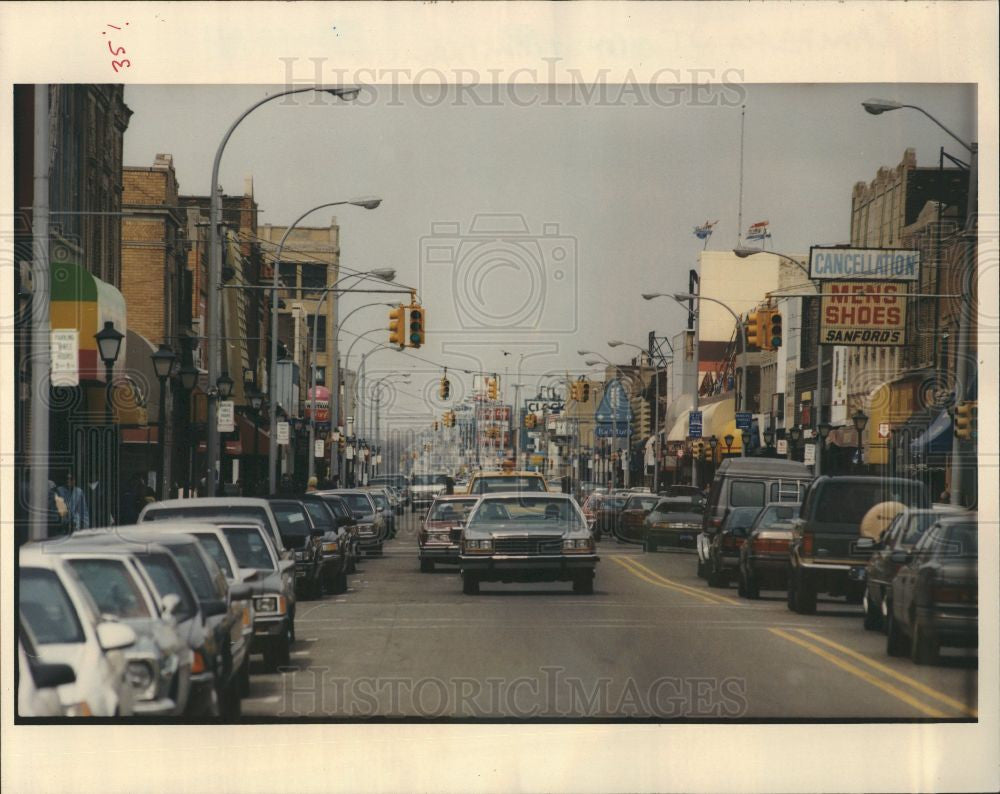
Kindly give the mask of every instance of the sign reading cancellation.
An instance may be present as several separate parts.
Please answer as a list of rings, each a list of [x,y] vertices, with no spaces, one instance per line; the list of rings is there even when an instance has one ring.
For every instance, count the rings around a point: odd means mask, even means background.
[[[810,249],[809,276],[812,280],[891,281],[918,282],[920,273],[920,252],[916,250],[870,248],[827,248],[814,246]]]
[[[905,343],[907,284],[895,282],[844,282],[823,282],[822,315],[820,331],[822,344],[857,346],[899,346]]]

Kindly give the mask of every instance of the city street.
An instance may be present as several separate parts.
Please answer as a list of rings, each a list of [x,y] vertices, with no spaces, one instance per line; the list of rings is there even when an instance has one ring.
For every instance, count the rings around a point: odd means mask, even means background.
[[[766,591],[758,602],[738,598],[735,588],[711,589],[695,575],[694,557],[686,552],[648,554],[606,538],[598,547],[600,557],[593,596],[574,595],[568,584],[484,584],[479,596],[464,596],[456,567],[440,566],[431,575],[418,572],[414,515],[407,512],[396,539],[387,543],[384,557],[364,561],[345,595],[299,604],[290,670],[266,674],[257,656],[253,660],[250,695],[243,702],[243,718],[327,719],[369,717],[547,718],[754,719],[968,719],[976,716],[976,653],[946,649],[938,665],[922,666],[886,655],[884,634],[863,630],[860,607],[821,598],[816,616],[800,616],[786,609],[784,591]]]

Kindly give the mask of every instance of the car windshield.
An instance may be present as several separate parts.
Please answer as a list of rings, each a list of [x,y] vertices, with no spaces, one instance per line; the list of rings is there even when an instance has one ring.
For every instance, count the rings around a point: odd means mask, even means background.
[[[310,500],[303,503],[305,509],[316,527],[325,531],[331,531],[335,529],[335,525],[333,516],[328,508],[321,502]]]
[[[787,505],[769,505],[762,510],[756,521],[757,528],[766,528],[778,522],[792,520],[798,517],[800,505],[796,504],[791,504]]]
[[[472,514],[468,525],[470,529],[484,529],[499,525],[504,528],[509,525],[516,524],[518,529],[564,532],[568,530],[585,529],[587,525],[573,503],[567,499],[526,498],[514,496],[483,500]]]
[[[656,496],[634,496],[629,498],[624,508],[625,510],[639,509],[647,511],[652,510],[660,499]]]
[[[687,513],[698,513],[702,512],[702,504],[701,500],[674,498],[660,501],[656,504],[653,514]]]
[[[911,546],[917,542],[926,530],[936,522],[941,517],[942,513],[928,512],[920,512],[909,516],[905,532],[901,538],[900,543],[905,546]]]
[[[160,508],[148,510],[143,517],[143,521],[154,521],[175,519],[204,518],[223,518],[227,520],[232,520],[244,518],[252,518],[261,522],[266,527],[271,526],[267,512],[263,507],[243,505],[220,505],[218,506],[191,506]]]
[[[221,541],[216,535],[212,534],[193,533],[202,546],[219,567],[227,578],[234,579],[234,573]]]
[[[158,593],[161,599],[168,594],[175,594],[180,600],[180,605],[173,611],[178,620],[183,621],[195,614],[196,606],[189,588],[184,581],[182,575],[175,562],[169,555],[154,552],[137,555]]]
[[[918,547],[922,552],[931,554],[938,558],[978,558],[978,529],[976,524],[971,522],[964,522],[939,526],[932,529],[926,539]]]
[[[463,522],[468,516],[477,501],[476,499],[471,499],[467,500],[450,500],[442,502],[436,502],[432,508],[427,520],[434,521],[452,521]]]
[[[446,485],[447,483],[447,475],[439,474],[430,475],[426,474],[418,474],[413,476],[412,485],[417,486]]]
[[[169,547],[182,569],[192,584],[197,595],[200,600],[211,600],[220,597],[210,572],[201,556],[197,553],[194,546],[186,544],[173,544]]]
[[[371,495],[377,507],[388,508],[388,501],[384,493],[378,492],[372,492]]]
[[[272,503],[272,510],[278,523],[279,530],[282,535],[297,536],[308,536],[311,531],[311,526],[304,507],[300,504],[286,503]]]
[[[346,493],[341,495],[341,498],[345,500],[353,513],[356,517],[373,514],[373,507],[368,495],[361,493]]]
[[[108,614],[120,618],[149,618],[150,614],[146,601],[135,579],[120,560],[96,559],[78,559],[69,561],[68,565],[90,594],[102,614]]]
[[[241,568],[261,570],[275,570],[275,565],[263,536],[259,529],[251,527],[222,528],[225,535]]]
[[[21,616],[27,623],[37,642],[42,645],[60,643],[82,643],[85,638],[76,610],[58,577],[53,571],[41,568],[22,567],[19,571],[19,607]]]
[[[877,504],[888,501],[897,501],[905,505],[914,506],[914,502],[921,494],[918,483],[907,489],[892,487],[892,483],[877,482],[860,482],[847,480],[843,482],[830,481],[823,486],[813,513],[817,522],[858,526],[871,508]]]
[[[622,509],[626,501],[625,497],[604,497],[598,507],[603,510],[618,510]]]
[[[498,476],[478,477],[473,483],[472,492],[479,494],[488,493],[506,492],[510,491],[517,492],[545,492],[546,488],[542,479],[538,477]]]
[[[338,519],[346,518],[351,520],[352,516],[348,508],[345,503],[340,497],[335,498],[324,499],[324,502]]]

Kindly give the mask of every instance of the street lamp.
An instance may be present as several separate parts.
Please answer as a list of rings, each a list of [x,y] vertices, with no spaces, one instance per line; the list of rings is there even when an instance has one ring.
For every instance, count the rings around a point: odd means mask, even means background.
[[[275,385],[278,356],[278,311],[280,271],[281,256],[289,235],[299,222],[312,213],[320,209],[347,204],[369,210],[377,208],[382,200],[377,198],[360,198],[354,200],[330,202],[315,206],[303,213],[286,228],[278,245],[272,273],[271,306],[271,344],[268,381],[270,408],[270,422],[272,427],[276,427],[276,416],[277,396],[275,390]],[[333,388],[331,409],[337,407],[336,400],[339,393],[339,376],[337,365],[336,335],[334,335],[334,343],[330,358],[334,362],[333,373]],[[271,494],[275,492],[277,482],[276,469],[277,457],[274,443],[269,445],[269,485]],[[314,321],[314,333],[319,321]],[[309,459],[312,460],[311,450]]]
[[[112,413],[112,404],[111,391],[114,365],[119,355],[122,341],[124,337],[114,326],[113,321],[105,321],[103,329],[94,334],[98,346],[99,354],[106,368],[106,389],[107,393],[105,418],[108,425],[113,424]]]
[[[819,442],[816,466],[817,470],[821,470],[821,463],[826,444],[826,441],[832,429],[830,422],[821,422],[817,428],[820,441]]]
[[[765,443],[768,448],[772,447],[774,439],[774,429],[768,428],[763,431],[763,435]]]
[[[743,455],[746,456],[746,450],[749,445],[751,438],[751,434],[749,430],[743,429],[741,432],[741,437],[743,448]]]
[[[858,445],[857,450],[857,458],[859,466],[863,463],[863,441],[862,434],[867,425],[869,417],[859,408],[857,412],[852,417],[852,421],[857,432]]]
[[[160,449],[158,464],[157,480],[160,500],[165,500],[167,493],[164,480],[165,472],[166,443],[165,438],[166,411],[165,398],[166,383],[176,358],[175,354],[167,344],[160,344],[158,351],[151,355],[154,370],[159,382],[158,431],[158,438]]]
[[[731,446],[735,439],[735,437],[731,434],[726,434],[723,438],[726,448],[727,458],[731,452]]]
[[[240,114],[227,130],[218,146],[213,161],[210,186],[209,233],[209,263],[207,277],[207,299],[205,311],[205,324],[207,341],[208,379],[210,384],[217,378],[221,368],[219,321],[220,316],[221,252],[220,231],[222,208],[219,174],[222,156],[229,139],[237,127],[249,114],[262,105],[283,96],[310,91],[324,92],[344,101],[354,100],[361,90],[353,86],[330,88],[312,87],[289,89],[272,94],[257,101]],[[214,482],[215,470],[219,455],[219,436],[216,417],[216,395],[209,393],[207,413],[206,466],[207,470],[206,483]],[[277,337],[276,319],[272,327],[273,338]],[[277,359],[272,347],[272,361]],[[271,310],[276,312],[273,300]]]
[[[309,358],[311,373],[309,436],[308,476],[310,480],[315,475],[315,456],[314,452],[315,442],[316,384],[316,368],[314,358],[317,346],[318,330],[319,325],[318,320],[314,320],[312,337],[310,341]],[[352,277],[361,280],[368,277],[372,277],[391,282],[395,279],[396,273],[395,269],[389,268],[381,268],[360,273],[350,274],[339,279],[332,285],[324,288],[314,310],[314,316],[318,318],[324,301],[329,293],[334,290],[343,281]],[[339,398],[339,375],[336,371],[338,367],[336,344],[331,351],[331,357],[334,373],[333,381]],[[331,392],[331,413],[335,406],[339,415],[339,401],[334,398]],[[334,339],[336,339],[337,329],[334,328]]]
[[[221,400],[227,400],[231,397],[234,384],[234,380],[225,372],[217,378],[216,383],[218,394]]]
[[[708,440],[709,446],[711,450],[712,456],[712,469],[713,479],[715,471],[717,458],[716,457],[716,452],[719,441],[715,435],[712,435]]]
[[[254,457],[252,485],[252,489],[251,494],[255,496],[259,493],[259,426],[261,411],[264,401],[263,394],[256,389],[256,387],[252,387],[248,396],[248,400],[253,413],[254,433]]]

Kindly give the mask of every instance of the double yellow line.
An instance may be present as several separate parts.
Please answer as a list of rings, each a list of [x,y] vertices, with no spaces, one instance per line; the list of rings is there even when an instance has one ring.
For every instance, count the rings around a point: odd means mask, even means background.
[[[908,687],[912,690],[952,709],[964,716],[978,717],[977,710],[911,677],[896,671],[876,660],[806,629],[796,629],[792,631],[771,627],[770,632],[811,652],[850,674],[874,686],[893,697],[909,705],[925,715],[936,718],[953,718],[955,714],[946,712],[892,683],[847,660],[845,656],[857,661],[897,683]],[[840,654],[833,653],[828,648]]]
[[[649,568],[632,557],[614,556],[613,560],[638,578],[656,586],[672,590],[708,603],[718,605],[740,605],[739,601],[735,599],[678,583],[666,578]]]

